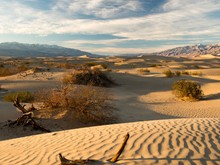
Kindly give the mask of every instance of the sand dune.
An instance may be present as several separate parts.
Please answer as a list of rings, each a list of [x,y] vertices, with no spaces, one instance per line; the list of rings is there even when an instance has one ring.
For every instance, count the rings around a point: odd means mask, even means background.
[[[59,164],[58,153],[61,153],[69,159],[85,159],[87,158],[101,160],[104,162],[113,156],[123,139],[123,136],[128,132],[131,134],[124,152],[117,163],[118,164],[190,164],[220,164],[220,144],[219,140],[220,134],[220,120],[217,118],[210,118],[192,119],[188,119],[177,119],[142,122],[138,122],[123,124],[119,124],[104,126],[91,127],[39,135],[3,141],[0,142],[0,160],[1,164],[10,165],[30,164],[34,165],[45,164]]]
[[[76,129],[71,128],[85,127],[77,123],[70,127],[70,120],[60,119],[51,116],[51,119],[39,120],[39,122],[53,131],[66,130],[62,131],[39,135],[32,135],[42,132],[32,131],[24,127],[12,128],[8,128],[1,122],[0,141],[0,165],[19,165],[60,164],[58,154],[62,153],[66,158],[73,159],[87,158],[100,160],[99,164],[110,164],[107,160],[114,155],[122,141],[125,134],[129,132],[131,136],[118,164],[130,165],[137,164],[215,164],[220,164],[220,113],[219,108],[220,104],[219,73],[219,67],[220,63],[219,58],[197,58],[193,59],[179,58],[170,58],[155,56],[147,56],[142,59],[108,58],[98,59],[97,62],[103,63],[108,62],[108,67],[113,71],[109,73],[112,77],[119,85],[113,88],[108,89],[113,96],[113,104],[118,110],[115,112],[119,119],[118,123],[125,123],[103,126],[91,127]],[[22,90],[27,90],[33,92],[40,89],[57,87],[60,83],[63,73],[69,70],[53,68],[50,72],[46,71],[33,73],[26,72],[4,77],[0,77],[1,87],[5,90],[1,90],[0,97],[8,92]],[[172,92],[171,86],[173,82],[185,78],[200,82],[205,95],[203,100],[196,102],[186,102],[176,99]],[[14,120],[20,115],[10,103],[3,102],[0,98],[0,122],[10,119]],[[201,71],[203,75],[183,75],[179,77],[170,78],[166,78],[162,72],[167,69],[172,69],[182,71],[187,71],[191,73]],[[90,59],[79,59],[71,62],[75,63],[82,63],[89,62]],[[140,72],[140,68],[146,68],[151,71],[147,74]],[[187,118],[185,119],[173,119],[175,118]],[[11,138],[18,138],[16,139],[7,140]],[[54,58],[50,60],[54,63]],[[22,135],[27,137],[20,138]]]

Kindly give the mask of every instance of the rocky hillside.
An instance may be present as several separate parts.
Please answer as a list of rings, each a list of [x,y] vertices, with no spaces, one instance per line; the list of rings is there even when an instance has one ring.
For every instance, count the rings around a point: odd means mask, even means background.
[[[156,53],[157,55],[166,56],[195,56],[207,54],[218,55],[220,55],[220,44],[211,44],[207,45],[197,45],[191,46],[179,47],[175,48],[160,52]]]

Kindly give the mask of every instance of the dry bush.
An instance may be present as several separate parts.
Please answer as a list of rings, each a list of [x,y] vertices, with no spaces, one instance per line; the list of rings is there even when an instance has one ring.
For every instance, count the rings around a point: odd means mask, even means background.
[[[192,75],[202,76],[204,74],[201,72],[191,72],[191,76]]]
[[[141,68],[137,70],[142,74],[145,74],[150,72],[151,71],[147,68]]]
[[[189,75],[191,74],[187,71],[182,71],[181,74],[184,75]]]
[[[87,62],[84,64],[87,68],[88,67],[99,65],[98,63],[94,62]]]
[[[23,65],[19,66],[16,67],[14,66],[8,67],[4,67],[0,68],[0,76],[8,76],[19,73],[25,71],[29,69],[27,66]]]
[[[157,64],[152,64],[148,67],[157,67],[159,65]]]
[[[46,107],[52,109],[61,109],[61,111],[65,110],[67,111],[66,116],[67,116],[73,119],[77,119],[82,122],[85,123],[93,123],[102,124],[113,123],[115,120],[115,116],[114,118],[113,113],[114,107],[110,106],[111,96],[104,89],[96,88],[98,87],[86,86],[73,86],[67,85],[69,86],[64,86],[60,88],[54,89],[45,90],[41,91],[36,94],[37,101],[42,102],[43,102]]]
[[[70,69],[74,67],[74,64],[69,63],[65,62],[67,63],[60,63],[56,66],[57,68]]]
[[[171,70],[167,70],[162,73],[164,73],[166,77],[170,78],[175,76],[175,75]]]
[[[189,80],[184,79],[174,82],[172,86],[173,92],[176,96],[180,98],[185,100],[186,99],[195,100],[199,100],[201,99],[203,95],[203,91],[201,89],[201,85],[199,83]]]
[[[178,77],[181,76],[181,72],[179,71],[175,71],[175,75]]]
[[[85,68],[80,68],[73,71],[65,74],[64,75],[62,82],[65,84],[72,84],[89,85],[103,87],[109,87],[115,84],[105,73],[97,69],[92,70],[92,69],[84,67]]]

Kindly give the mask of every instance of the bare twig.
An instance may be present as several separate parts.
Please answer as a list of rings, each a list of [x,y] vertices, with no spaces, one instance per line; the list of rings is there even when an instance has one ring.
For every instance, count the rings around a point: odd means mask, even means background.
[[[129,133],[126,134],[128,135],[126,135],[122,144],[118,151],[113,158],[111,158],[110,162],[111,162],[115,163],[118,159],[123,151],[127,142],[129,138]]]
[[[69,160],[62,156],[61,152],[59,155],[60,160],[62,165],[89,165],[94,164],[95,165],[95,162],[99,162],[95,160],[86,159],[84,160],[78,159],[80,160]]]
[[[19,101],[18,97],[16,97],[13,103],[13,105],[17,108],[24,114],[28,112],[29,111],[24,108],[26,106],[22,106]]]

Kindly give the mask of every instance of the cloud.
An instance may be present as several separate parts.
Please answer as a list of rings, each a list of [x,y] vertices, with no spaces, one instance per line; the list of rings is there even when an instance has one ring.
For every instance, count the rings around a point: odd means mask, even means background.
[[[143,10],[140,2],[139,1],[127,0],[116,0],[118,1],[112,0],[107,0],[109,1],[103,0],[95,0],[91,1],[85,0],[75,0],[71,1],[67,0],[58,0],[53,7],[53,10],[60,11],[67,13],[68,15],[73,17],[86,16],[98,19],[115,18],[127,17],[131,14]]]
[[[67,0],[51,1],[50,5],[45,9],[36,8],[32,7],[26,3],[28,0],[21,1],[11,0],[6,1],[2,1],[0,8],[0,33],[5,34],[32,34],[41,36],[45,36],[55,34],[89,34],[93,35],[100,34],[107,34],[123,38],[125,39],[104,39],[97,44],[105,43],[103,49],[109,50],[113,50],[114,45],[119,42],[126,40],[143,40],[147,41],[160,40],[185,40],[187,36],[193,40],[197,41],[212,40],[212,38],[220,38],[220,23],[219,25],[220,18],[218,14],[220,11],[220,2],[217,0],[202,0],[198,1],[188,0],[169,0],[157,6],[154,13],[144,12],[148,9],[143,4],[143,0],[120,0],[116,1],[112,0],[96,0],[92,1],[86,0]],[[87,39],[82,40],[75,40],[78,46],[88,43]],[[70,40],[63,43],[64,44],[73,45],[74,41]],[[151,6],[156,2],[149,0],[147,5]],[[32,2],[37,4],[37,0]]]

